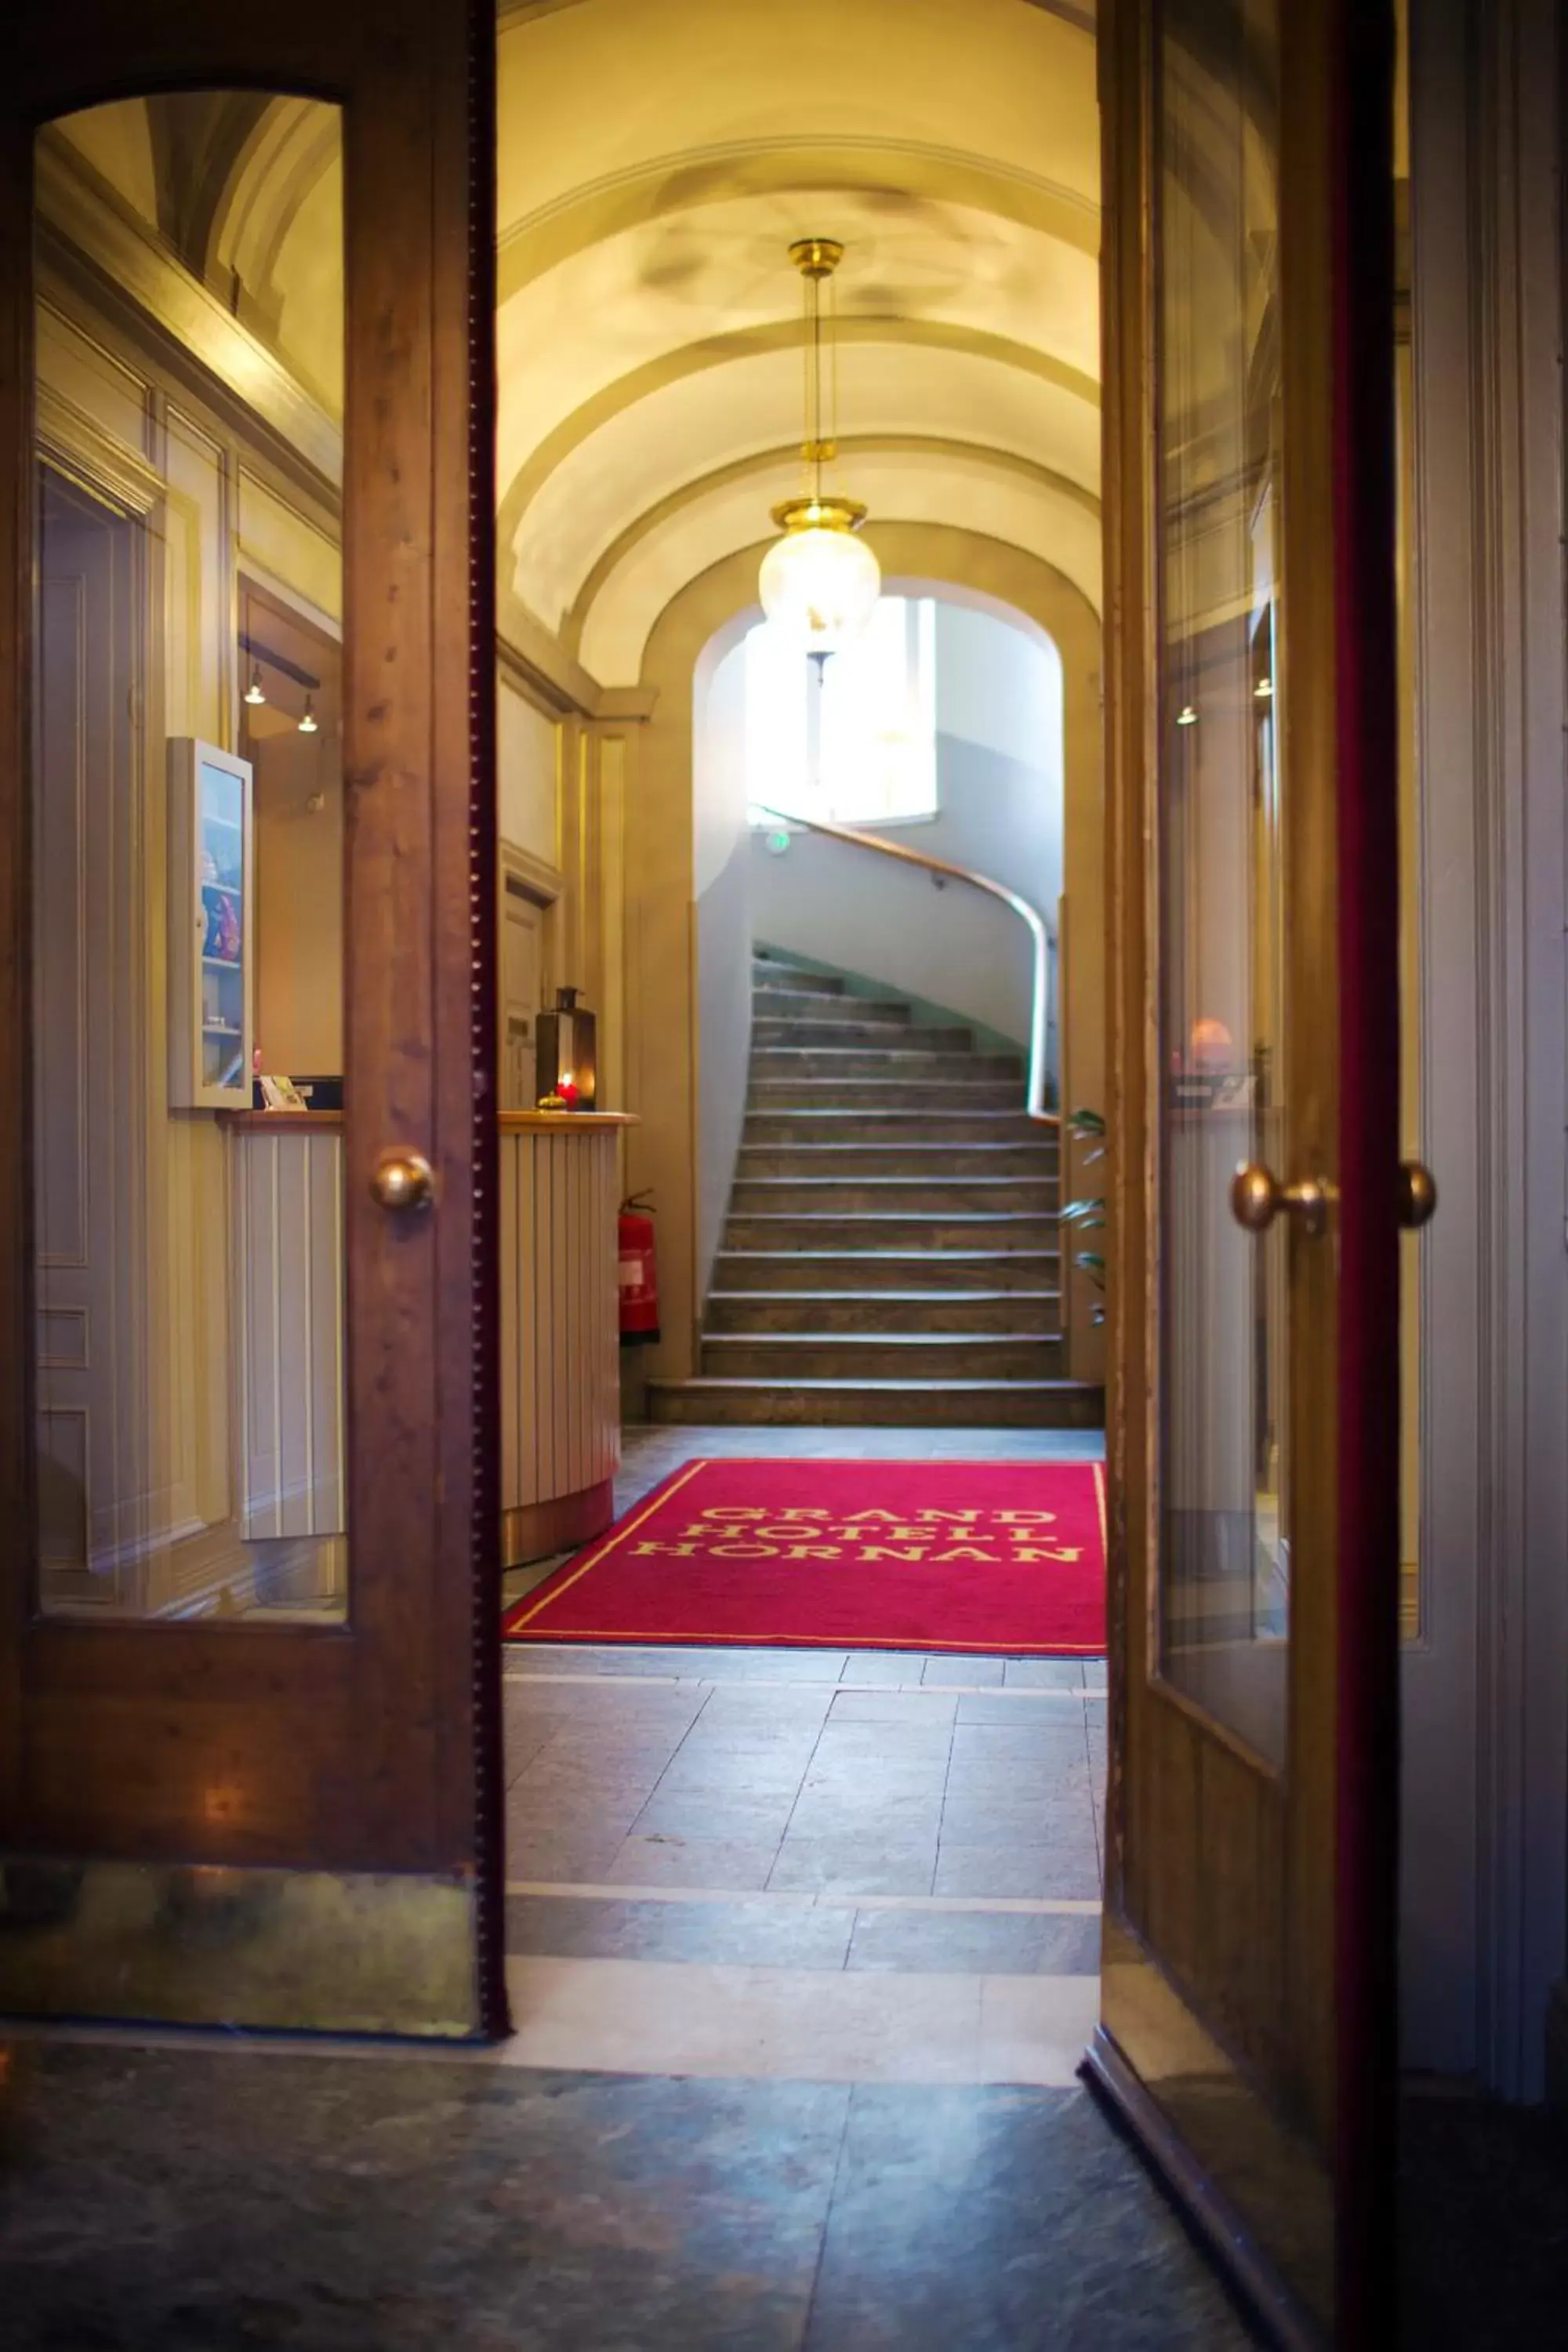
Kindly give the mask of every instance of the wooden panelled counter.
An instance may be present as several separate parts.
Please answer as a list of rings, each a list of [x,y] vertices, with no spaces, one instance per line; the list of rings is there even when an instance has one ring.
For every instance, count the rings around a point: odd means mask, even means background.
[[[510,1566],[587,1541],[610,1523],[620,1445],[616,1240],[618,1130],[635,1122],[622,1113],[502,1113],[500,1122],[502,1566]],[[331,1111],[224,1114],[229,1135],[236,1275],[233,1353],[240,1422],[241,1528],[247,1541],[290,1535],[327,1536],[342,1533],[342,1116]]]
[[[618,1130],[636,1122],[624,1114],[521,1112],[500,1115],[502,1413],[502,1564],[509,1567],[588,1541],[612,1522],[613,1483],[620,1452],[620,1415],[616,1220],[619,1202]]]

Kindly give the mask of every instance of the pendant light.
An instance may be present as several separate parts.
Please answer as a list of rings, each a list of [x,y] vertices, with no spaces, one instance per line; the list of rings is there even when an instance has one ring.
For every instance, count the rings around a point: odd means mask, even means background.
[[[267,700],[259,662],[254,662],[249,682],[243,698],[246,704],[254,707],[265,704]]]
[[[837,456],[836,414],[824,415],[822,379],[823,334],[822,289],[843,258],[844,246],[835,239],[811,236],[790,245],[789,256],[804,280],[805,327],[805,435],[801,450],[808,469],[808,492],[773,508],[773,520],[784,535],[766,553],[760,571],[760,595],[768,621],[799,641],[805,652],[820,663],[860,635],[879,598],[880,571],[871,549],[855,536],[866,518],[867,508],[853,499],[823,493],[822,467]]]
[[[314,714],[312,695],[307,691],[302,714],[298,723],[299,731],[309,734],[318,731],[318,721]]]

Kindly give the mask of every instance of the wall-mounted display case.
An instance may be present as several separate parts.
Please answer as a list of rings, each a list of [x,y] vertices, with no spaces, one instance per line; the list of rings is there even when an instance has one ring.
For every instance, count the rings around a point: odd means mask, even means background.
[[[247,1108],[251,1099],[253,845],[251,763],[194,738],[175,738],[169,745],[170,957],[169,970],[170,1099],[173,1108]]]

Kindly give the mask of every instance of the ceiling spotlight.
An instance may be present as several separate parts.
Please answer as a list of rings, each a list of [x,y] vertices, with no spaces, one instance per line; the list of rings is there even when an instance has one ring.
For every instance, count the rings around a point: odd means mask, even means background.
[[[313,697],[308,692],[306,696],[303,712],[299,721],[299,731],[309,734],[318,731],[319,723],[313,712]]]
[[[254,662],[249,682],[243,698],[247,705],[257,706],[264,704],[267,698],[265,694],[260,666],[258,662]]]
[[[830,374],[830,411],[824,413],[822,289],[844,256],[842,243],[826,237],[808,237],[794,243],[788,251],[804,281],[807,357],[805,433],[801,450],[808,470],[806,493],[773,508],[773,520],[784,536],[770,548],[760,571],[760,596],[767,619],[800,641],[803,650],[820,662],[860,635],[879,600],[881,572],[873,551],[855,535],[866,518],[866,508],[856,500],[823,492],[822,467],[837,456],[836,369]]]

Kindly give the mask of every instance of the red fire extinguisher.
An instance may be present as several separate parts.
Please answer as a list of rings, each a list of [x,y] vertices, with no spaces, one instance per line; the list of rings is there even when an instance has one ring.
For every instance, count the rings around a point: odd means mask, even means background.
[[[652,1343],[659,1339],[658,1312],[654,1218],[642,1205],[650,1196],[641,1192],[622,1202],[618,1221],[619,1331],[622,1344]]]

